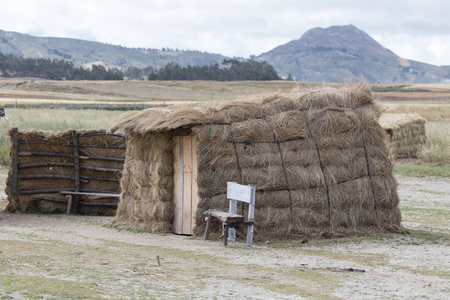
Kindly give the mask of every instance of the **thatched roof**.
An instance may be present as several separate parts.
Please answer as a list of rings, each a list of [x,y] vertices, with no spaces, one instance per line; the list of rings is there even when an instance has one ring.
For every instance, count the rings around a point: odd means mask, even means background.
[[[137,112],[133,111],[123,114],[113,125],[111,129],[112,133],[122,127],[125,131],[143,134],[149,132],[159,132],[209,123],[234,122],[251,118],[263,117],[293,110],[308,110],[312,108],[331,108],[336,107],[353,108],[373,102],[370,90],[365,84],[349,84],[341,88],[326,87],[315,90],[298,90],[288,94],[281,94],[261,95],[239,100],[205,102],[183,105],[175,105],[164,108],[151,108]]]

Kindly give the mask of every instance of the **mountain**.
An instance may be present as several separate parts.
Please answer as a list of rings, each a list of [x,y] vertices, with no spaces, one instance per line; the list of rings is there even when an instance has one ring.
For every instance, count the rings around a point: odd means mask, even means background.
[[[256,59],[260,61],[266,61],[274,67],[281,76],[291,76],[299,81],[320,82],[339,82],[358,81],[363,75],[368,82],[397,83],[420,82],[440,82],[450,78],[448,69],[411,60],[403,59],[371,38],[368,34],[352,25],[334,26],[327,28],[315,28],[308,31],[299,39],[291,41],[260,55]]]
[[[368,82],[394,83],[433,82],[450,82],[450,66],[441,67],[402,58],[372,39],[368,34],[352,25],[324,28],[314,28],[304,33],[300,39],[288,42],[256,57],[257,61],[267,61],[282,77],[286,77],[290,74],[295,80],[311,82],[350,82],[359,81],[363,75]],[[75,66],[89,66],[93,64],[101,64],[107,67],[123,67],[132,66],[140,68],[144,68],[149,66],[159,68],[171,62],[177,63],[183,66],[221,64],[225,56],[217,54],[195,51],[181,51],[170,49],[159,50],[155,49],[131,48],[89,41],[68,38],[36,37],[30,35],[0,30],[0,52],[24,57],[39,58],[62,59],[71,60]]]
[[[36,37],[30,35],[0,30],[0,52],[29,58],[69,59],[78,67],[84,65],[101,64],[107,67],[119,67],[132,66],[140,68],[144,68],[150,66],[159,68],[164,67],[167,63],[172,62],[182,65],[208,65],[222,62],[225,57],[219,54],[213,54],[196,51],[185,51],[167,50],[163,51],[155,49],[131,48],[89,41],[68,38]]]

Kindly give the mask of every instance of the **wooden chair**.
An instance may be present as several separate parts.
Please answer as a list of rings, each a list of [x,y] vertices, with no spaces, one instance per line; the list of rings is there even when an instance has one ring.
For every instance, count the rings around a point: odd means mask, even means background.
[[[236,237],[236,233],[235,228],[243,226],[247,226],[247,232],[246,245],[250,247],[252,246],[254,221],[255,203],[255,195],[256,187],[253,185],[241,185],[234,182],[227,182],[227,198],[230,199],[229,213],[217,210],[209,210],[204,214],[207,216],[204,240],[208,240],[209,236],[212,217],[219,219],[222,223],[223,233],[223,240],[224,246],[227,246],[229,240],[234,241]],[[244,221],[244,216],[237,214],[237,202],[239,201],[244,202],[249,204],[248,220]]]

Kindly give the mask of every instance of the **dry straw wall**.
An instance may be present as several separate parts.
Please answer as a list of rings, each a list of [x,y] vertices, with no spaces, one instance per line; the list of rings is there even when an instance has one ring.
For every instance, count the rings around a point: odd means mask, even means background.
[[[388,136],[378,122],[381,111],[378,105],[373,102],[369,89],[363,85],[353,85],[338,89],[326,87],[318,90],[300,91],[291,94],[262,96],[251,99],[152,109],[124,114],[111,129],[124,128],[130,136],[124,174],[122,181],[122,195],[115,222],[119,224],[148,228],[160,232],[172,232],[173,206],[171,202],[173,191],[172,145],[171,132],[181,128],[189,128],[193,136],[197,139],[198,177],[197,181],[199,201],[196,220],[195,234],[202,235],[205,227],[204,212],[209,209],[227,209],[226,188],[228,181],[256,185],[255,238],[262,240],[312,237],[317,238],[371,234],[385,231],[402,232],[401,216],[398,206],[397,184],[392,174],[392,169],[386,144]]]
[[[6,192],[8,196],[8,210],[53,212],[66,211],[67,205],[67,198],[58,191],[73,191],[101,193],[120,193],[120,179],[125,155],[126,141],[124,136],[117,134],[108,134],[104,131],[75,131],[69,130],[64,132],[20,131],[13,129],[10,133],[12,144],[11,148],[12,164],[8,175]],[[108,198],[92,200],[82,195],[77,212],[89,214],[114,215],[117,204],[94,205],[91,203],[113,203],[114,198]],[[78,177],[76,172],[77,166],[79,170]]]

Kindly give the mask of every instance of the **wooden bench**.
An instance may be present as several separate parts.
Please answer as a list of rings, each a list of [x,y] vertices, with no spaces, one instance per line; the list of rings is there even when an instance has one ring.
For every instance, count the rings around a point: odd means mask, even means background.
[[[216,210],[209,210],[205,212],[206,218],[206,225],[204,237],[204,241],[209,239],[211,222],[213,217],[217,218],[222,224],[224,246],[227,246],[229,240],[234,241],[236,237],[236,233],[235,228],[247,226],[247,234],[246,245],[250,247],[252,246],[254,221],[255,201],[255,195],[256,187],[252,185],[241,185],[234,182],[227,182],[227,198],[230,199],[229,212],[227,212]],[[244,202],[249,204],[248,220],[244,221],[244,216],[237,214],[237,202],[239,201]]]
[[[66,214],[70,214],[72,208],[73,196],[86,196],[91,200],[106,198],[115,198],[119,199],[121,194],[117,193],[99,193],[85,192],[63,191],[59,191],[59,193],[66,196],[68,200],[67,205],[67,209]],[[91,206],[106,206],[117,207],[117,203],[87,202],[79,202],[78,204],[86,205]]]

